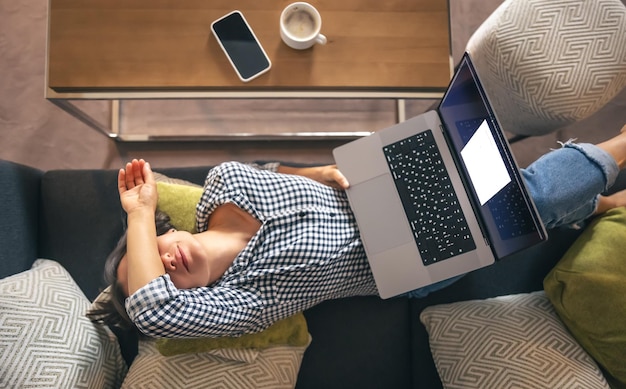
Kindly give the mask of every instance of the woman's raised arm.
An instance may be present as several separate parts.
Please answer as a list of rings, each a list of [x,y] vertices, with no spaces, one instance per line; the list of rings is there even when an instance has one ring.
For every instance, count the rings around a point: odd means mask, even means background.
[[[118,189],[122,206],[126,212],[128,220],[127,237],[127,248],[126,261],[122,261],[118,270],[120,281],[127,277],[128,295],[130,295],[156,278],[166,273],[159,254],[156,237],[155,214],[158,196],[157,189],[153,174],[149,164],[143,160],[134,160],[126,164],[125,169],[120,169],[118,176]]]

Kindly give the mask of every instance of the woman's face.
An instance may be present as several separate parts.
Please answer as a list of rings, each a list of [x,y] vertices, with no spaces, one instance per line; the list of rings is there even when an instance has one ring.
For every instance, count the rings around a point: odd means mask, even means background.
[[[208,255],[205,248],[195,239],[194,235],[188,232],[171,229],[166,233],[157,237],[157,245],[161,260],[166,272],[176,287],[180,289],[187,289],[209,285]],[[128,296],[128,289],[126,272],[127,270],[127,258],[125,255],[120,262],[118,269],[118,278]]]
[[[209,275],[206,249],[196,240],[193,234],[185,231],[179,231],[172,229],[166,233],[157,237],[157,244],[161,260],[165,268],[175,286],[180,289],[187,289],[204,286],[207,286],[209,282]]]

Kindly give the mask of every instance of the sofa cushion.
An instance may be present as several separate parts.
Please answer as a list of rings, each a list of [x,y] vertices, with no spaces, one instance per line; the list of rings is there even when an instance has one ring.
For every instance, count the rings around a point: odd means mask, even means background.
[[[157,208],[168,215],[173,226],[180,230],[192,233],[197,233],[195,219],[196,207],[202,195],[203,191],[201,187],[163,182],[157,182],[158,199]]]
[[[307,329],[306,321],[302,312],[292,316],[276,322],[264,331],[253,334],[245,334],[239,337],[229,337],[211,338],[207,337],[199,338],[161,338],[156,341],[157,348],[162,355],[169,356],[187,353],[195,353],[218,349],[263,349],[279,345],[300,346],[306,346],[309,342],[309,335]]]
[[[302,358],[308,344],[299,347],[285,346],[270,347],[262,350],[242,349],[224,349],[198,353],[188,353],[167,357],[160,354],[154,340],[142,339],[139,343],[139,351],[121,387],[126,389],[139,388],[163,389],[170,388],[205,388],[209,387],[232,388],[266,388],[271,389],[294,388]]]
[[[544,280],[544,288],[556,311],[574,336],[587,351],[605,370],[610,383],[615,387],[626,388],[626,208],[616,208],[593,220]]]
[[[41,206],[39,224],[39,257],[52,259],[60,263],[71,275],[88,299],[93,300],[102,289],[104,282],[103,271],[106,258],[116,245],[123,231],[123,222],[125,218],[120,205],[117,183],[117,171],[103,170],[51,170],[43,175],[41,183]]]
[[[118,388],[127,370],[115,337],[105,326],[94,324],[84,316],[90,303],[65,269],[55,261],[40,259],[35,262],[30,270],[0,280],[0,387],[30,387],[81,388]]]
[[[431,351],[444,388],[498,388],[505,387],[528,388],[563,388],[567,387],[608,388],[608,384],[594,361],[571,336],[559,319],[543,291],[505,296],[481,300],[474,300],[428,307],[419,316],[428,331]]]
[[[0,213],[4,221],[0,226],[0,264],[0,278],[15,274],[29,269],[37,257],[37,229],[39,213],[39,202],[40,180],[43,173],[39,170],[11,162],[0,160]]]

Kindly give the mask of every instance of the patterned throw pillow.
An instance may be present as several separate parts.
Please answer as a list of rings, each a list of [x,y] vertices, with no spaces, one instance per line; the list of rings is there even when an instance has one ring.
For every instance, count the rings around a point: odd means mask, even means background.
[[[122,358],[116,338],[107,327],[92,323],[84,314],[91,304],[66,270],[55,261],[40,259],[35,262],[30,270],[0,280],[0,388],[46,387],[51,388],[118,388],[128,370]]]
[[[294,388],[298,374],[303,355],[308,345],[300,347],[282,346],[272,347],[261,350],[247,349],[221,349],[200,353],[189,353],[166,357],[160,354],[157,349],[155,340],[145,340],[139,341],[139,351],[122,385],[122,389],[135,389],[139,388],[154,389],[185,388],[240,388],[271,389]]]
[[[506,296],[483,300],[468,301],[429,307],[422,312],[420,319],[428,331],[431,351],[444,388],[591,388],[609,388],[608,384],[595,362],[572,337],[559,319],[545,293],[541,291],[535,293]]]

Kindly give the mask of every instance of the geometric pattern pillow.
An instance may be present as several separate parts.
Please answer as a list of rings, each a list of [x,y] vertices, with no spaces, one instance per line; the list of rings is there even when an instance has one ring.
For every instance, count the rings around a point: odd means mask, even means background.
[[[127,370],[115,337],[107,327],[93,323],[84,315],[91,304],[66,270],[55,261],[39,259],[26,271],[0,280],[0,388],[22,388],[37,387],[60,388],[118,388]]]
[[[476,31],[468,42],[466,48],[470,54],[483,85],[504,130],[523,135],[542,135],[592,115],[618,94],[626,85],[626,7],[621,0],[511,0],[503,2]]]
[[[154,389],[184,388],[188,389],[199,388],[220,388],[291,389],[295,387],[303,355],[308,345],[300,347],[280,346],[266,348],[262,350],[246,349],[219,349],[206,352],[182,354],[166,357],[159,353],[154,339],[140,339],[139,350],[122,385],[122,389],[135,389],[139,388]]]
[[[441,380],[445,388],[610,388],[595,362],[574,339],[561,322],[543,291],[533,293],[505,296],[483,300],[475,300],[428,307],[419,315],[428,332],[431,351]]]

